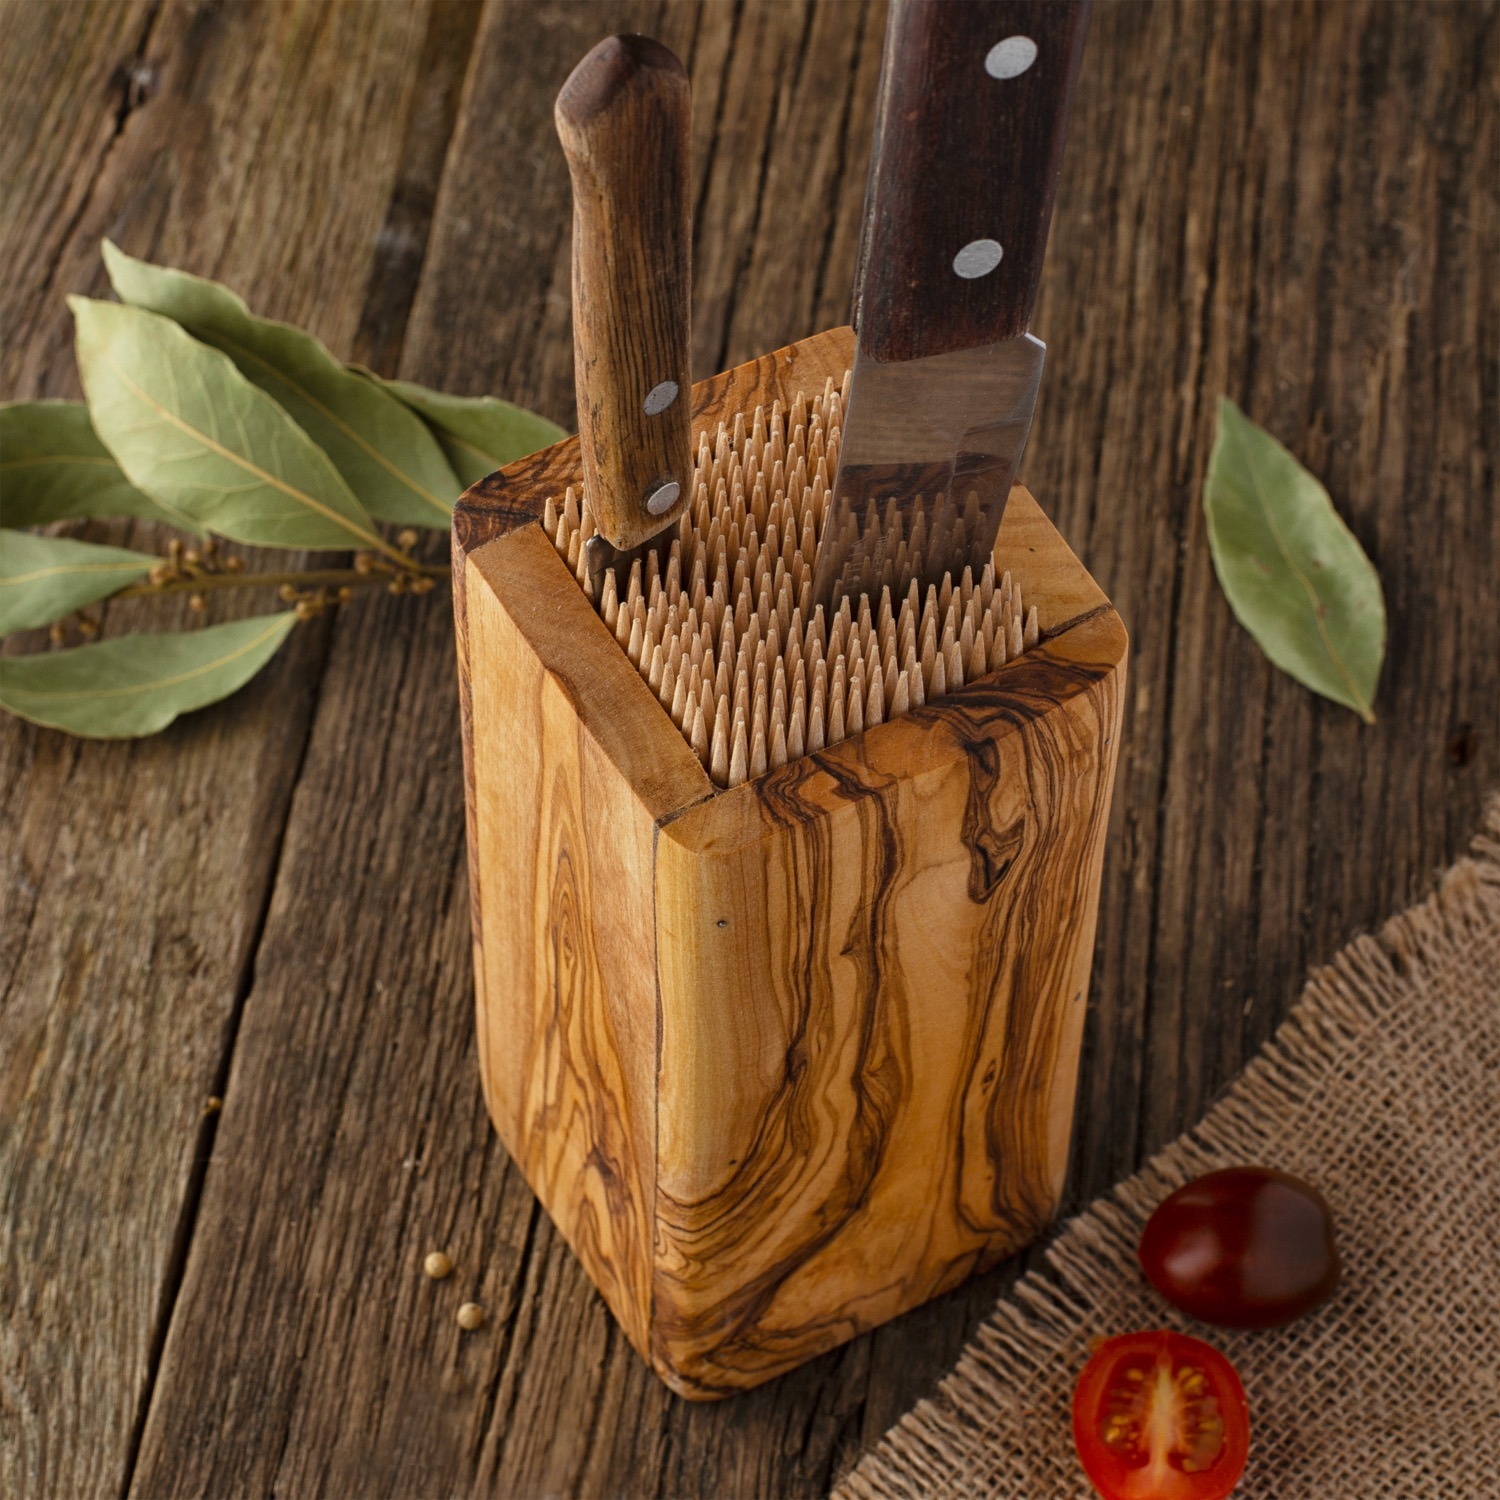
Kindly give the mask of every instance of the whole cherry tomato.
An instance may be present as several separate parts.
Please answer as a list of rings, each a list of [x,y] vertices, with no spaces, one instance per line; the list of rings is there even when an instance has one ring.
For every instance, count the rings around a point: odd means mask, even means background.
[[[1075,1445],[1088,1479],[1104,1500],[1225,1500],[1243,1473],[1249,1446],[1248,1406],[1240,1380],[1226,1357],[1202,1341],[1167,1330],[1125,1334],[1100,1343],[1076,1384],[1072,1413]]]
[[[1262,1167],[1246,1166],[1211,1172],[1173,1193],[1156,1209],[1143,1232],[1138,1249],[1140,1264],[1150,1283],[1176,1307],[1204,1322],[1228,1327],[1253,1328],[1274,1326],[1295,1318],[1329,1296],[1341,1272],[1331,1213],[1321,1195],[1309,1185],[1290,1175]]]

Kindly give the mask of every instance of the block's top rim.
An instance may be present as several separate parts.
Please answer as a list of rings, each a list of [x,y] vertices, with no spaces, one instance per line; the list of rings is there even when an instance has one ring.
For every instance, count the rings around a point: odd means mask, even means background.
[[[518,568],[546,581],[553,604],[541,629],[529,601],[517,621],[550,677],[567,695],[583,731],[591,736],[673,842],[721,848],[753,836],[762,790],[792,767],[722,790],[711,783],[683,737],[614,640],[536,523],[546,495],[559,496],[582,475],[576,435],[494,473],[464,492],[455,510],[453,526],[455,607],[462,632],[469,579],[477,576],[516,617]],[[1123,626],[1109,601],[1031,496],[1019,485],[1012,494],[996,552],[1021,580],[1028,598],[1051,606],[1040,644],[1015,661],[934,703],[865,731],[796,764],[825,772],[813,802],[837,801],[840,782],[876,771],[882,779],[937,769],[966,754],[950,720],[954,709],[980,713],[990,733],[1021,732],[1027,722],[1089,687],[1123,663],[1129,647]],[[694,427],[778,398],[788,407],[798,391],[821,391],[825,378],[841,379],[853,352],[853,331],[842,327],[772,353],[693,386]]]
[[[724,413],[753,410],[755,405],[779,399],[788,407],[798,391],[820,394],[828,375],[838,382],[854,360],[854,330],[846,326],[825,331],[693,384],[691,395],[693,434]],[[559,501],[568,485],[581,485],[582,463],[576,434],[513,463],[474,484],[460,496],[455,506],[452,529],[455,566],[459,559],[540,516],[543,501],[549,493]]]

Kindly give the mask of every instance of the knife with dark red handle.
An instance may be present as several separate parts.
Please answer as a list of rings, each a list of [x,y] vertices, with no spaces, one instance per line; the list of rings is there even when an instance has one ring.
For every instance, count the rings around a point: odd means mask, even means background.
[[[1080,60],[1087,15],[1087,0],[891,0],[855,300],[856,358],[832,505],[820,548],[814,595],[824,604],[889,585],[898,596],[914,577],[924,585],[988,559],[1034,411],[1044,348],[1028,331],[1043,260],[1068,110]]]
[[[1064,125],[1081,55],[1087,6],[1065,0],[894,0],[890,12],[854,313],[862,347],[877,360],[904,360],[1014,337],[1028,330],[1039,281],[1061,158]],[[967,273],[954,265],[968,251]]]
[[[591,573],[664,532],[688,505],[691,472],[689,351],[691,102],[687,73],[673,53],[651,38],[625,35],[601,41],[574,69],[556,99],[555,118],[574,189],[573,293],[576,381],[585,490],[602,542],[590,555]]]

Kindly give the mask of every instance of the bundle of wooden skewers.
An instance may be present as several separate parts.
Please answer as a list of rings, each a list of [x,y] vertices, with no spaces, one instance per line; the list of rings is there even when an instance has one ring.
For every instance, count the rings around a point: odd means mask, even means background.
[[[976,579],[970,567],[922,590],[915,581],[897,604],[886,587],[877,601],[843,598],[830,621],[812,601],[812,582],[838,451],[847,376],[842,391],[830,379],[815,403],[799,394],[788,412],[777,402],[698,437],[691,500],[667,549],[634,561],[626,578],[606,569],[594,605],[719,787],[731,787],[926,703],[1006,663],[1039,640],[1037,607],[1027,608],[1009,572],[998,578],[990,561]],[[592,594],[584,547],[595,531],[587,500],[569,486],[560,503],[548,497],[542,524],[586,592]]]

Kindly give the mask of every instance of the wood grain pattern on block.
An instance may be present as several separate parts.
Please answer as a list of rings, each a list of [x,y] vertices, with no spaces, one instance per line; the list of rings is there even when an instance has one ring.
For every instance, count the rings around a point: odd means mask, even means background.
[[[943,698],[721,791],[535,521],[544,501],[580,478],[577,442],[571,439],[473,487],[454,519],[481,1065],[490,1112],[505,1143],[643,1357],[682,1395],[708,1399],[759,1383],[931,1296],[1031,1240],[1051,1216],[1062,1186],[1121,707],[1127,639],[1115,612],[1024,489],[1014,491],[996,552],[1050,625],[1033,649]],[[846,367],[851,337],[838,329],[694,387],[694,433],[733,412],[819,390]]]

